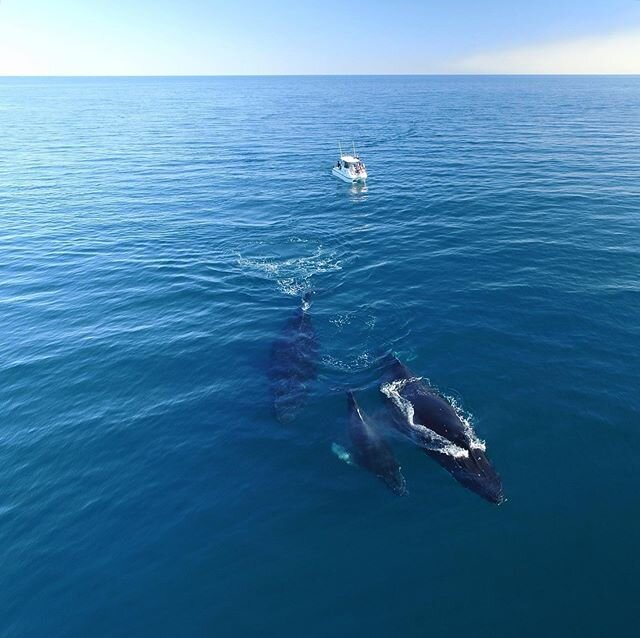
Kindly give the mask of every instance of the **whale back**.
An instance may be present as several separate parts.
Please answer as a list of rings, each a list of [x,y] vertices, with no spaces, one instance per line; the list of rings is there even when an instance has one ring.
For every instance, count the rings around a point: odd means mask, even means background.
[[[398,463],[388,442],[383,438],[375,425],[362,413],[352,392],[348,391],[347,396],[349,415],[349,423],[348,432],[351,443],[353,459],[359,466],[373,474],[385,482],[390,489],[400,496],[406,494],[406,483]]]
[[[402,395],[412,403],[415,412],[414,421],[424,426],[457,445],[466,449],[470,448],[472,442],[467,429],[458,414],[448,401],[443,398],[427,385],[421,382],[415,382],[403,388]]]
[[[290,422],[296,417],[307,400],[310,383],[317,378],[317,362],[319,351],[317,340],[311,317],[308,311],[310,297],[305,296],[301,304],[289,318],[272,344],[268,374],[276,417],[283,422]]]
[[[470,426],[465,424],[452,405],[428,384],[414,374],[392,355],[387,359],[386,378],[390,380],[381,389],[394,409],[396,427],[421,447],[425,453],[450,472],[453,477],[464,486],[489,501],[499,504],[505,501],[501,478],[486,456],[482,445],[476,439]],[[429,430],[455,445],[452,451],[445,446],[432,447],[427,434]]]
[[[465,487],[485,499],[496,504],[502,504],[505,500],[502,482],[500,476],[482,450],[475,448],[470,450],[468,457],[454,457],[434,451],[425,449],[424,452],[443,467],[460,483]]]
[[[467,429],[458,414],[448,401],[439,395],[437,391],[421,378],[417,376],[393,354],[388,354],[386,360],[386,382],[395,385],[394,391],[398,393],[403,399],[410,402],[414,410],[413,419],[414,423],[421,425],[461,447],[468,449],[472,442]]]

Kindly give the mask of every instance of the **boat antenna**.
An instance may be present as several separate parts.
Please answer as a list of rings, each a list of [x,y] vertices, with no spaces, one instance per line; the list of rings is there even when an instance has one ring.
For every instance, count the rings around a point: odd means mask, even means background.
[[[339,147],[340,157],[341,159],[343,154],[341,146],[341,142],[339,142]]]
[[[357,157],[356,154],[355,145],[353,141],[352,140],[353,156],[356,157]]]

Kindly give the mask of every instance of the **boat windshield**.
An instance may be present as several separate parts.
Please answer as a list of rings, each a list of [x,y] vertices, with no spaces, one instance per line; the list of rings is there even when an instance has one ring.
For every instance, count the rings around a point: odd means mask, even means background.
[[[365,168],[363,163],[360,159],[356,160],[350,159],[351,160],[341,159],[338,163],[338,169],[341,163],[343,169],[349,172],[354,172],[359,174],[364,172]]]

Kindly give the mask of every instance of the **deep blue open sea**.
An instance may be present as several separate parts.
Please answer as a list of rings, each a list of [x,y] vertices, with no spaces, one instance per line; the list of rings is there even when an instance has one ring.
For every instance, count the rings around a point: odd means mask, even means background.
[[[489,638],[632,635],[637,631],[640,504],[640,79],[636,77],[273,77],[261,78],[0,79],[0,635],[4,638],[258,637]],[[507,502],[499,507],[481,500],[410,443],[391,440],[411,494],[398,498],[370,474],[339,461],[330,445],[346,441],[346,388],[357,388],[367,410],[381,418],[379,355],[390,350],[464,408],[503,480]],[[307,289],[316,291],[309,311],[319,344],[318,376],[297,419],[283,425],[274,416],[268,376],[270,348]],[[339,143],[354,139],[371,175],[366,188],[353,187],[330,176]]]

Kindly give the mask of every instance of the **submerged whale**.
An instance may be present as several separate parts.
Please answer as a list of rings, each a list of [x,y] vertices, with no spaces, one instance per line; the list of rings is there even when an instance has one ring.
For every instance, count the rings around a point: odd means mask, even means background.
[[[463,421],[450,403],[436,393],[434,389],[417,377],[393,355],[388,355],[386,362],[386,380],[380,388],[394,414],[394,426],[448,471],[464,486],[492,503],[501,504],[504,500],[503,486],[500,477],[485,455],[485,446],[476,436],[469,423]]]
[[[398,463],[394,456],[390,446],[382,437],[375,426],[367,419],[356,402],[353,392],[349,391],[347,395],[349,415],[348,433],[351,445],[350,451],[346,451],[340,446],[334,443],[332,449],[337,456],[348,463],[356,465],[368,471],[383,481],[396,495],[403,496],[407,494],[406,483]]]
[[[272,344],[268,372],[275,416],[282,422],[292,422],[306,402],[310,384],[317,376],[318,343],[309,313],[312,292],[307,292],[295,312],[286,322],[281,332]]]

